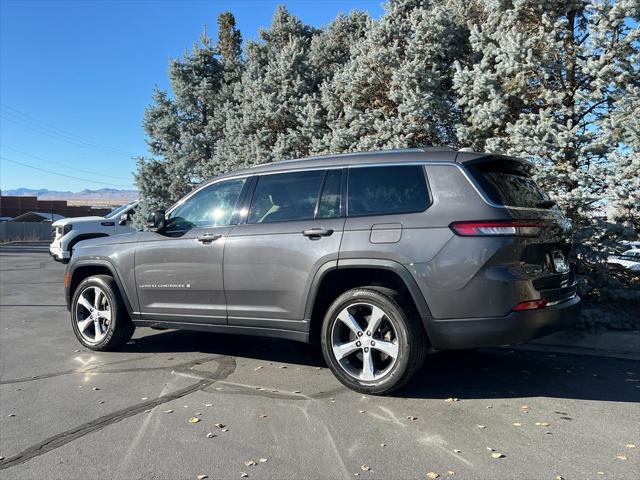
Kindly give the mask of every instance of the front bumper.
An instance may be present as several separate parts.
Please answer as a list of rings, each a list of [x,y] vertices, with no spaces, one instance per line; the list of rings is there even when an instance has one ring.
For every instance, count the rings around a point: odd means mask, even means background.
[[[577,318],[580,308],[580,297],[576,294],[573,298],[555,305],[535,310],[513,312],[503,317],[468,318],[462,319],[433,319],[429,322],[428,331],[433,348],[438,350],[459,349],[464,349],[517,344],[553,333],[557,331],[569,328]]]
[[[66,260],[69,260],[70,256],[70,252],[66,251],[65,251],[58,245],[51,244],[49,250],[50,256],[52,256],[56,261],[60,261],[62,262]]]

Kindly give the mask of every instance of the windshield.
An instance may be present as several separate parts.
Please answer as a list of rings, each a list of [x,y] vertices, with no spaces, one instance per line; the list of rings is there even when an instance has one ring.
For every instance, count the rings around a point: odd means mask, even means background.
[[[113,210],[104,217],[108,219],[112,219],[116,218],[127,210],[131,205],[132,204],[125,204]]]

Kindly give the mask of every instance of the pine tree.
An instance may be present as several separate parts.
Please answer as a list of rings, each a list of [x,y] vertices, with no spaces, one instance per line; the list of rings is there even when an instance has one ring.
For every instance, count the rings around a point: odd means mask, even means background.
[[[364,39],[352,46],[349,61],[335,75],[332,80],[322,86],[322,106],[326,111],[329,131],[322,141],[326,149],[335,152],[400,147],[457,144],[455,126],[458,120],[458,113],[451,89],[454,61],[464,61],[470,50],[468,43],[464,3],[456,1],[394,0],[386,4],[384,17],[372,24]]]
[[[538,179],[574,221],[577,227],[588,224],[593,211],[607,195],[608,185],[606,180],[612,168],[611,156],[617,147],[605,129],[613,109],[628,81],[638,76],[638,65],[628,61],[637,49],[638,28],[632,29],[627,21],[633,13],[632,1],[602,2],[539,0],[486,2],[482,21],[472,26],[470,40],[478,59],[470,65],[457,65],[454,87],[458,95],[458,106],[464,111],[464,120],[458,130],[460,140],[480,150],[496,151],[533,159],[540,167]]]

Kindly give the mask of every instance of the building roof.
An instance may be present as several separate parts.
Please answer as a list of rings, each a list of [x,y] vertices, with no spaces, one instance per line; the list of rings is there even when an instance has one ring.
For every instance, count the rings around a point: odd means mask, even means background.
[[[66,218],[63,216],[55,213],[39,212],[31,211],[15,217],[8,221],[15,222],[54,222],[61,219]]]

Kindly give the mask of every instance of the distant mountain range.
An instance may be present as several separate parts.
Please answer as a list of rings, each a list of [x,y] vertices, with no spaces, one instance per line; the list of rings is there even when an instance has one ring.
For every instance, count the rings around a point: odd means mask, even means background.
[[[139,195],[138,191],[134,190],[123,190],[108,188],[93,190],[86,189],[79,192],[49,190],[45,188],[41,189],[17,188],[18,189],[2,190],[2,195],[17,196],[36,196],[41,200],[65,200],[75,202],[91,202],[109,204],[115,204],[126,203],[138,199]]]

